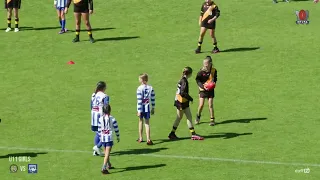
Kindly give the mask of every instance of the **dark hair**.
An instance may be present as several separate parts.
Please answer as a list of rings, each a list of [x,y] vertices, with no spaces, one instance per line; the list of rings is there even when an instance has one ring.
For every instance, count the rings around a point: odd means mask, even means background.
[[[95,93],[98,93],[96,92],[101,91],[105,89],[106,87],[106,83],[103,81],[99,81],[96,86]]]
[[[103,107],[103,112],[106,114],[110,114],[111,112],[111,106],[109,104],[105,104]]]
[[[184,68],[183,71],[182,76],[187,75],[185,76],[192,74],[193,71],[191,67],[188,66]]]
[[[212,63],[212,59],[211,56],[206,56],[205,60],[206,59],[209,60],[210,63]]]

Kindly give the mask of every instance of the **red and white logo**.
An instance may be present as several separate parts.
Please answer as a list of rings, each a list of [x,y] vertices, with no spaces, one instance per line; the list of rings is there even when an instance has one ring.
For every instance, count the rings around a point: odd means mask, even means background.
[[[309,11],[307,10],[302,10],[294,12],[296,13],[297,19],[296,24],[309,24],[308,18],[309,16]]]

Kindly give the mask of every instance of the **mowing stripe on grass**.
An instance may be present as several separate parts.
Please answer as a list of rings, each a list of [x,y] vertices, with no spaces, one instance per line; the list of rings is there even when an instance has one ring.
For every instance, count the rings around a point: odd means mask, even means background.
[[[162,158],[166,158],[185,159],[201,160],[212,161],[228,162],[241,163],[262,164],[280,165],[295,166],[316,167],[320,167],[320,164],[298,163],[277,162],[273,161],[263,161],[251,160],[231,159],[223,158],[203,157],[188,156],[168,155],[147,154],[141,154],[137,156],[141,156],[153,157]],[[73,150],[63,150],[49,149],[35,148],[15,147],[10,147],[0,146],[0,149],[13,150],[35,151],[50,152],[74,153],[86,153],[91,154],[92,152],[93,151]]]

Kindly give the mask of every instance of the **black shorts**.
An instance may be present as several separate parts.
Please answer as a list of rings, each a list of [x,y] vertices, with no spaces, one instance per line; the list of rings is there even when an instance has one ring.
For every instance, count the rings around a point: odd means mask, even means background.
[[[200,98],[214,98],[215,94],[214,95],[214,90],[210,91],[200,91],[199,94]]]
[[[183,110],[189,107],[189,101],[184,103],[178,102],[180,101],[176,101],[175,100],[174,105],[178,110]]]
[[[203,22],[201,23],[201,27],[205,27],[207,29],[213,29],[213,31],[216,27],[216,21],[215,21],[210,24],[206,23],[208,22]]]
[[[77,13],[89,13],[89,5],[87,4],[83,5],[74,5],[74,12]]]
[[[5,9],[12,9],[16,8],[20,9],[21,5],[21,0],[10,0],[8,3],[8,0],[4,0],[5,5]]]

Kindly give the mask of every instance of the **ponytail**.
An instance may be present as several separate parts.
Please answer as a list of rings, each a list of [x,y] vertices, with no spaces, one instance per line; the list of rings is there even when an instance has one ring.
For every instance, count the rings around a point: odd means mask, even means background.
[[[191,67],[188,66],[184,68],[182,73],[182,77],[187,76],[193,73],[191,72],[193,71]]]

